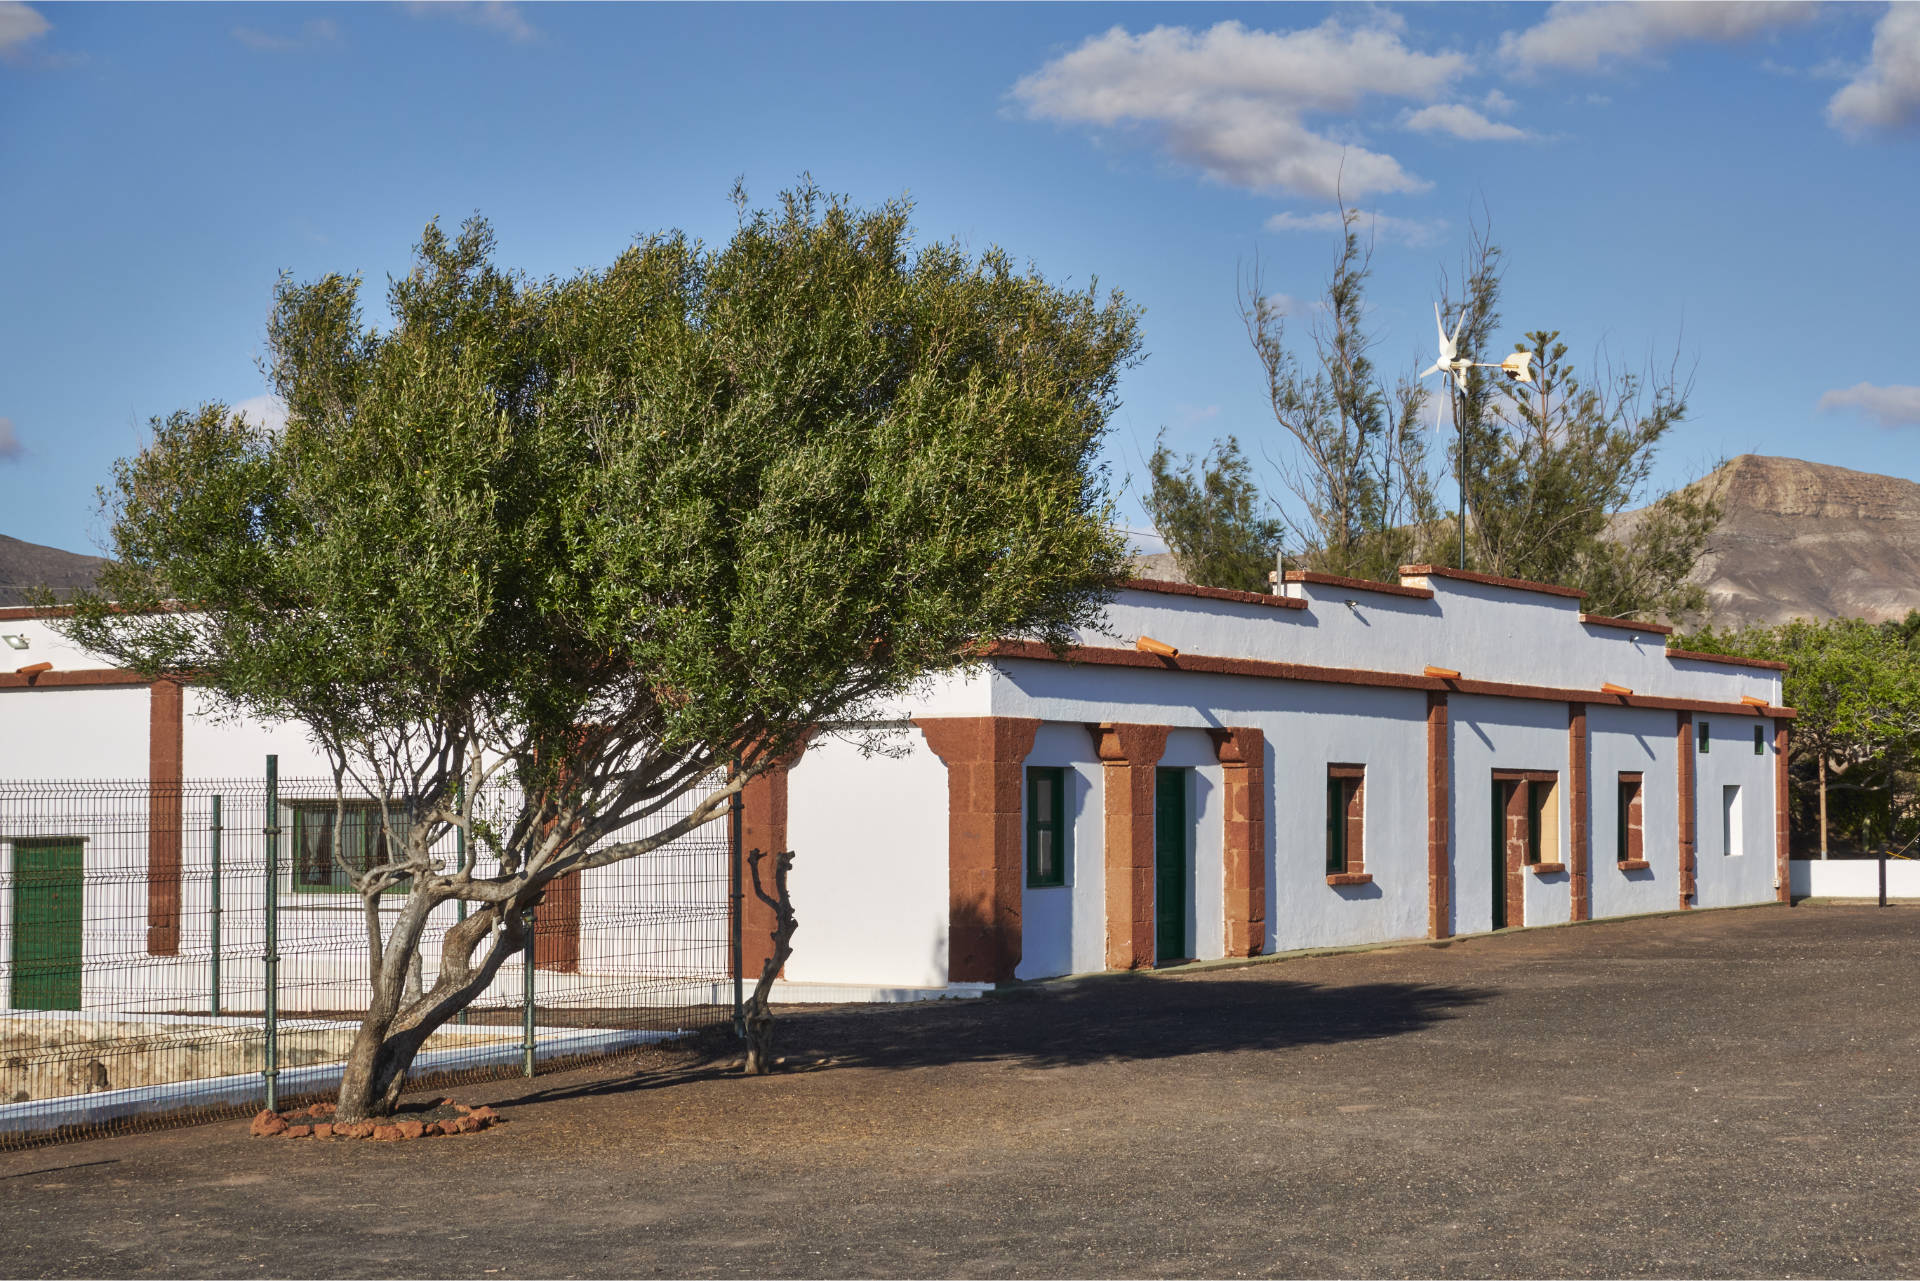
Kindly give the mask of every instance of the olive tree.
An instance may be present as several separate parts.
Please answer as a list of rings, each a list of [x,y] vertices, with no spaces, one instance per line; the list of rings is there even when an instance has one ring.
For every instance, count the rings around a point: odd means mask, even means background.
[[[752,214],[737,190],[738,231],[719,249],[672,231],[638,240],[606,268],[538,281],[495,265],[488,224],[425,228],[411,272],[389,281],[384,329],[364,319],[357,276],[279,281],[268,327],[267,371],[288,415],[276,430],[212,404],[155,419],[145,448],[119,463],[102,499],[114,560],[66,626],[73,639],[143,674],[186,676],[233,713],[304,722],[340,776],[405,814],[380,862],[354,870],[370,941],[371,995],[348,1060],[338,1114],[347,1121],[391,1112],[424,1039],[486,989],[505,960],[532,945],[526,916],[555,877],[640,856],[723,813],[731,794],[824,721],[846,720],[1013,635],[1059,643],[1093,619],[1126,560],[1098,453],[1122,370],[1137,356],[1137,315],[1118,294],[1060,288],[996,250],[975,257],[946,242],[914,246],[905,203],[862,210],[807,186]],[[412,984],[430,912],[456,899],[472,912],[444,935],[437,976]],[[522,802],[508,821],[480,822],[471,801],[493,779],[512,779]],[[463,861],[433,853],[456,828],[468,834]],[[644,839],[609,839],[650,814],[664,823]]]

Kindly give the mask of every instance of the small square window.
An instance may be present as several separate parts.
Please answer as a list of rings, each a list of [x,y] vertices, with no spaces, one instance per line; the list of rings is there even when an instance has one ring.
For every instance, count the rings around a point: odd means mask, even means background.
[[[391,862],[409,829],[404,809],[388,806],[384,815],[379,802],[349,801],[342,804],[329,801],[291,803],[292,857],[287,881],[292,892],[304,894],[342,894],[355,892],[356,878],[370,868]],[[387,888],[383,893],[405,892],[405,881]],[[334,828],[337,817],[341,824],[337,843]]]
[[[1035,889],[1066,886],[1067,844],[1065,769],[1060,767],[1038,767],[1027,770],[1027,885]]]

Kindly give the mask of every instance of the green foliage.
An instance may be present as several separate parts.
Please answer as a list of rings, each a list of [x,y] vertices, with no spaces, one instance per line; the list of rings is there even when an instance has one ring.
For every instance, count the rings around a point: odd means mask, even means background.
[[[1408,374],[1389,384],[1377,369],[1371,353],[1376,341],[1364,326],[1366,283],[1371,273],[1371,251],[1355,231],[1360,212],[1343,207],[1341,246],[1321,300],[1322,313],[1308,329],[1314,358],[1308,374],[1289,345],[1285,317],[1264,291],[1258,265],[1241,295],[1241,316],[1262,369],[1275,422],[1291,437],[1296,454],[1275,460],[1285,483],[1304,508],[1306,519],[1293,531],[1304,563],[1318,571],[1384,579],[1431,541],[1438,513],[1419,419],[1428,393]]]
[[[1237,440],[1231,436],[1216,443],[1203,461],[1177,459],[1161,440],[1149,460],[1151,487],[1144,500],[1150,518],[1171,549],[1183,575],[1192,583],[1255,592],[1265,591],[1281,541],[1282,527],[1278,520],[1260,513],[1264,503]]]
[[[1851,617],[1814,623],[1803,619],[1773,627],[1755,626],[1722,633],[1711,628],[1673,640],[1681,648],[1767,659],[1787,663],[1782,698],[1799,713],[1789,735],[1797,765],[1792,778],[1796,789],[1819,800],[1821,792],[1874,793],[1874,804],[1852,817],[1852,835],[1859,836],[1863,822],[1882,835],[1902,831],[1911,837],[1920,826],[1920,806],[1914,792],[1916,766],[1920,766],[1920,619],[1919,610],[1903,621],[1876,625]]]
[[[1696,485],[1663,495],[1631,520],[1622,516],[1643,499],[1659,445],[1686,414],[1688,389],[1672,370],[1642,374],[1604,369],[1592,383],[1581,378],[1558,331],[1534,330],[1513,350],[1533,353],[1533,384],[1516,384],[1492,369],[1471,370],[1456,402],[1459,430],[1447,450],[1458,475],[1464,441],[1468,568],[1501,576],[1557,583],[1585,590],[1588,611],[1626,618],[1684,618],[1704,606],[1704,590],[1688,579],[1721,513],[1717,503]],[[1463,299],[1443,307],[1450,317],[1467,306],[1458,352],[1475,361],[1498,362],[1493,347],[1504,268],[1501,250],[1477,233],[1465,269]]]
[[[476,929],[517,945],[517,915],[555,875],[639,853],[714,814],[728,793],[704,791],[691,816],[652,839],[588,851],[592,843],[742,757],[733,786],[827,719],[845,718],[978,655],[984,642],[1018,634],[1057,643],[1093,620],[1125,561],[1097,456],[1121,372],[1137,355],[1137,314],[1116,294],[1063,290],[994,249],[974,259],[950,243],[912,247],[905,203],[861,211],[808,187],[743,220],[729,244],[711,250],[674,231],[643,238],[604,269],[536,281],[495,266],[488,224],[425,229],[412,271],[389,284],[384,332],[363,320],[357,277],[280,280],[269,325],[270,377],[290,416],[277,433],[213,404],[154,420],[152,439],[103,492],[115,557],[67,629],[78,642],[142,673],[185,672],[234,712],[305,720],[341,770],[414,811],[405,863],[366,871],[364,895],[410,877],[409,906],[387,949],[387,971],[404,962],[427,909],[454,896],[491,905]],[[465,817],[456,797],[497,768],[517,774],[529,799],[512,830],[473,832],[504,860],[500,878],[429,866],[425,848]],[[395,1028],[447,1017],[454,1008],[431,993],[389,1020]],[[456,957],[444,963],[439,996],[485,987]]]

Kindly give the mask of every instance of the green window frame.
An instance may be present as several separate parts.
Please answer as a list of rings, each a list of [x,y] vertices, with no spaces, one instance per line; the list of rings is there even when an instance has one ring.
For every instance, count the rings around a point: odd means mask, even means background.
[[[1703,754],[1708,754],[1710,749],[1710,722],[1703,720],[1698,723],[1698,753]]]
[[[1360,872],[1364,860],[1364,848],[1357,848],[1364,839],[1364,764],[1329,764],[1328,769],[1326,814],[1327,828],[1326,870],[1328,875],[1344,875]]]
[[[1765,755],[1764,734],[1764,729],[1762,725],[1756,724],[1753,728],[1753,750],[1755,755]]]
[[[1068,843],[1066,769],[1062,767],[1030,767],[1027,771],[1026,842],[1026,883],[1029,888],[1057,888],[1067,886]]]
[[[390,835],[405,836],[407,817],[390,804],[386,810],[392,821],[392,831],[384,820],[379,802],[352,800],[342,806],[333,800],[290,802],[292,846],[289,862],[289,887],[292,893],[322,895],[357,894],[351,877],[386,860]],[[336,857],[333,828],[337,816],[342,819],[341,836]],[[406,884],[402,882],[387,888],[383,893],[405,892]]]
[[[1326,814],[1327,818],[1326,869],[1328,875],[1344,874],[1347,870],[1346,797],[1345,780],[1331,776],[1327,780]]]

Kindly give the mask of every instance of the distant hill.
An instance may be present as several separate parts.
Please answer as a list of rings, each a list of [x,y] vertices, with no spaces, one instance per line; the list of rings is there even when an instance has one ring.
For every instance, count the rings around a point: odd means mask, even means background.
[[[1903,479],[1788,458],[1742,454],[1699,482],[1720,499],[1724,514],[1693,577],[1704,585],[1708,598],[1707,620],[1721,627],[1785,622],[1795,618],[1859,617],[1874,621],[1900,617],[1920,606],[1920,485]]]
[[[50,587],[61,597],[92,585],[105,560],[98,557],[73,553],[0,535],[0,606],[28,604],[26,590],[36,587]]]

